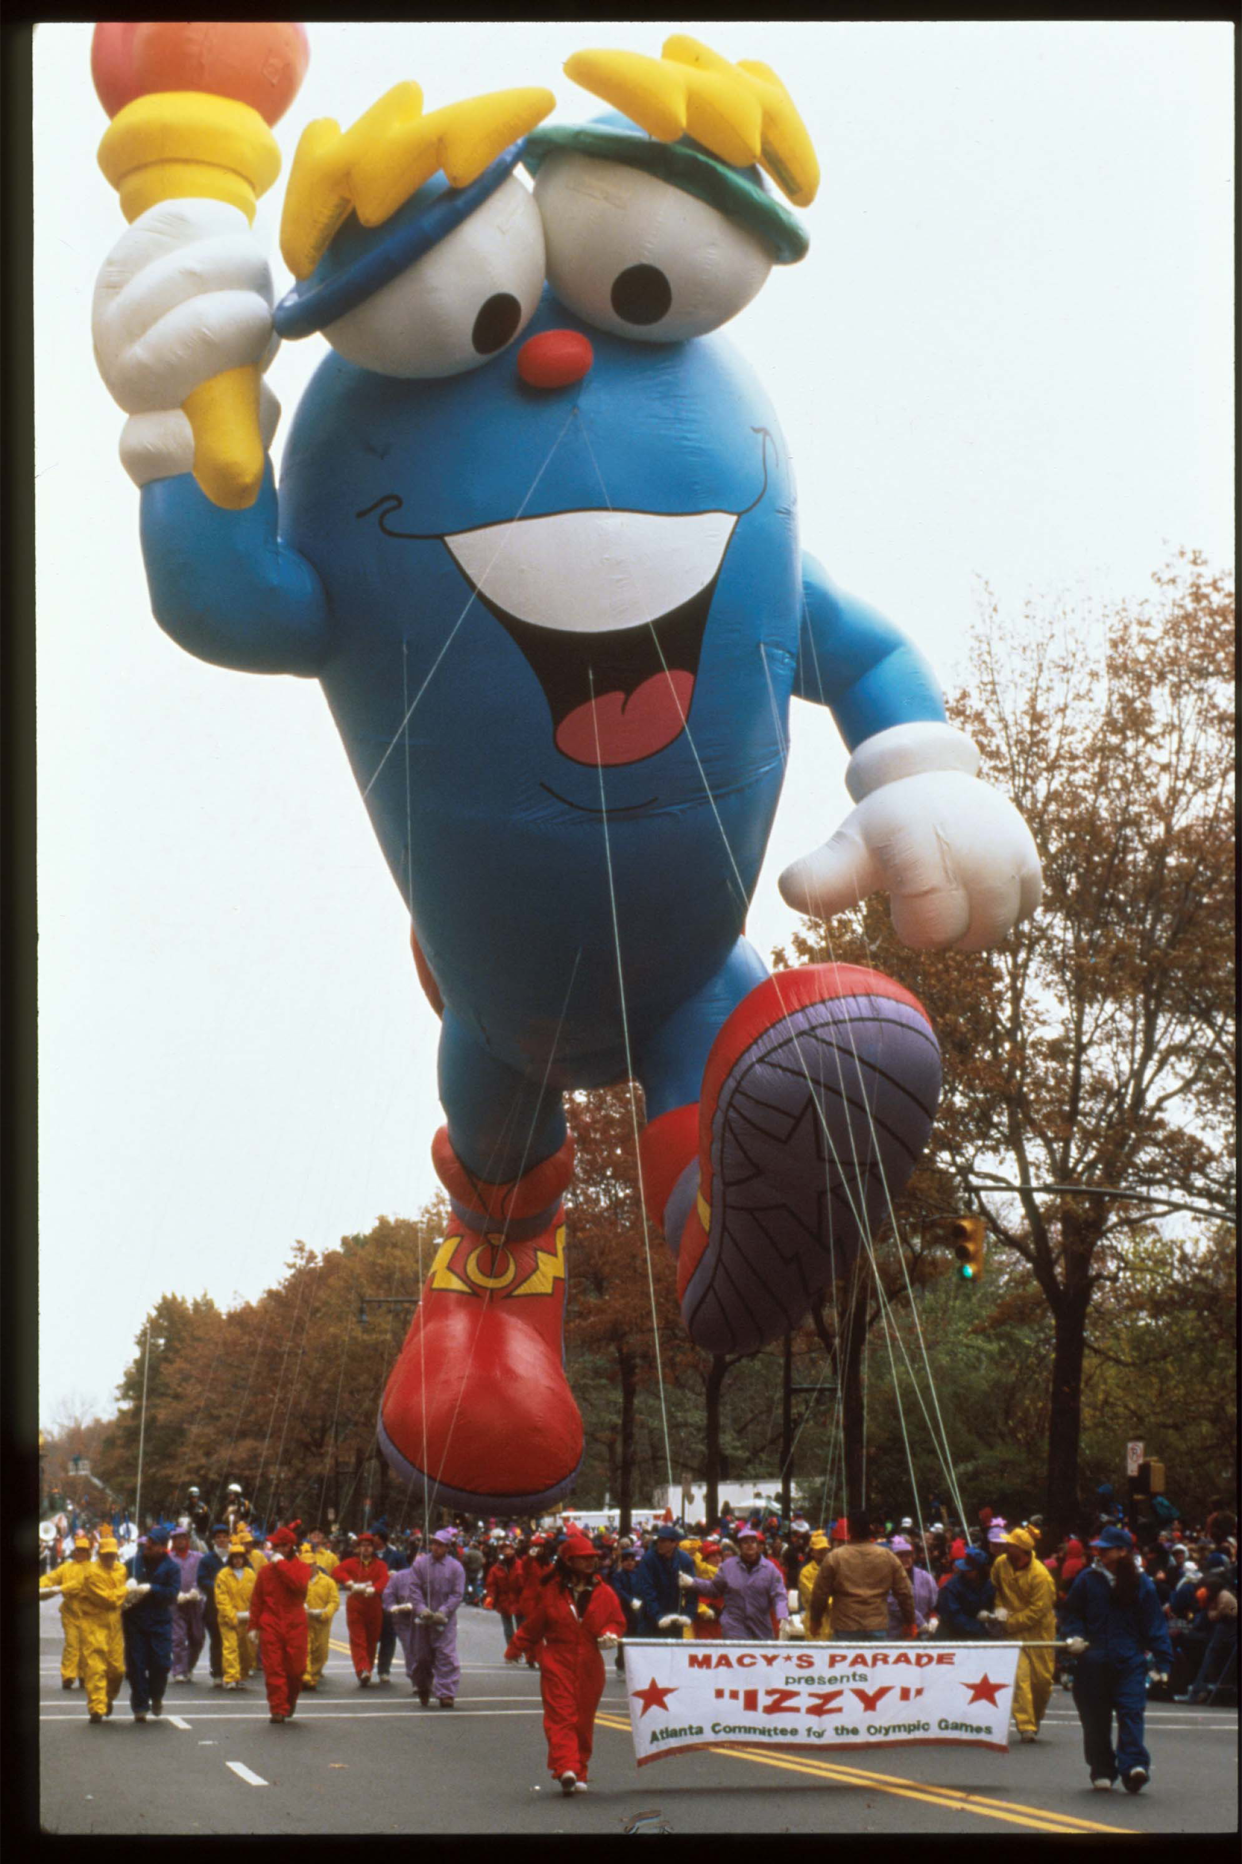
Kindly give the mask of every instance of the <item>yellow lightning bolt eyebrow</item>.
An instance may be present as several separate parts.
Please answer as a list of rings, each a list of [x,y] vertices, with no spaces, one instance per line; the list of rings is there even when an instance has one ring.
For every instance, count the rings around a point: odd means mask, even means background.
[[[310,123],[301,136],[291,170],[282,218],[280,244],[285,263],[299,281],[310,276],[351,209],[367,228],[382,224],[441,168],[454,189],[466,186],[512,143],[530,131],[555,107],[554,93],[542,87],[511,89],[464,100],[423,115],[423,92],[415,82],[403,82],[393,87],[345,133],[329,117]]]
[[[585,50],[574,54],[563,67],[568,77],[623,112],[659,141],[673,142],[686,133],[723,161],[739,167],[757,163],[796,206],[810,206],[819,187],[819,167],[810,138],[784,85],[768,65],[750,59],[732,64],[695,38],[679,34],[666,39],[659,59],[623,51]]]

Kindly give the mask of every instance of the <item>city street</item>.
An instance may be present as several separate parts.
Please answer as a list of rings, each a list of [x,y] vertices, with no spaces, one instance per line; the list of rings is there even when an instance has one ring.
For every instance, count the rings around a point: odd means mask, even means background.
[[[214,1690],[200,1661],[201,1681],[168,1688],[161,1721],[133,1724],[124,1686],[109,1721],[91,1727],[81,1691],[62,1692],[59,1675],[60,1627],[55,1603],[40,1605],[40,1788],[42,1829],[56,1834],[567,1833],[613,1834],[647,1813],[676,1834],[716,1833],[1067,1834],[1234,1832],[1237,1828],[1236,1709],[1154,1705],[1146,1720],[1154,1780],[1139,1797],[1090,1791],[1072,1699],[1058,1690],[1038,1743],[1000,1754],[946,1747],[854,1751],[827,1761],[815,1754],[709,1750],[635,1768],[623,1679],[611,1667],[599,1712],[589,1794],[566,1800],[546,1773],[537,1674],[502,1664],[500,1623],[493,1614],[464,1607],[460,1613],[461,1693],[453,1712],[420,1708],[400,1668],[386,1687],[357,1688],[337,1616],[329,1665],[318,1694],[302,1696],[294,1722],[272,1726],[259,1678],[240,1695]]]

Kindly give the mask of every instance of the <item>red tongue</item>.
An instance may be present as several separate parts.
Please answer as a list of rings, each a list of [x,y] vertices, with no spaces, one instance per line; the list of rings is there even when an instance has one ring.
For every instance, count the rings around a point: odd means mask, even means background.
[[[555,744],[562,754],[581,764],[611,766],[634,763],[657,753],[674,741],[684,728],[694,688],[695,675],[679,670],[653,675],[628,696],[612,691],[576,708],[564,718],[555,733]]]

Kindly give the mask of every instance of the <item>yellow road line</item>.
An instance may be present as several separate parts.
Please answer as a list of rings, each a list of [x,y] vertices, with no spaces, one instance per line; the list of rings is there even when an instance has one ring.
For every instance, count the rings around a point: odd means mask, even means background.
[[[1012,1802],[999,1801],[953,1788],[924,1786],[920,1783],[828,1763],[815,1756],[777,1756],[751,1749],[713,1746],[706,1751],[827,1779],[841,1784],[878,1791],[928,1804],[1020,1825],[1027,1829],[1063,1833],[1103,1832],[1118,1833],[1132,1829],[1098,1823]],[[630,1733],[630,1722],[597,1716],[602,1725]]]

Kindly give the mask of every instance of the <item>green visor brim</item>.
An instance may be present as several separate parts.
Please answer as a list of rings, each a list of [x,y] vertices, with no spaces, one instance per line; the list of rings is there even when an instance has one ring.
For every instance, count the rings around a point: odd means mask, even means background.
[[[777,265],[799,262],[809,249],[809,237],[801,223],[758,182],[755,171],[731,168],[686,139],[667,144],[634,132],[594,124],[590,125],[539,128],[526,135],[521,162],[533,175],[547,156],[562,150],[571,150],[605,160],[618,161],[647,170],[747,228],[767,247]]]

